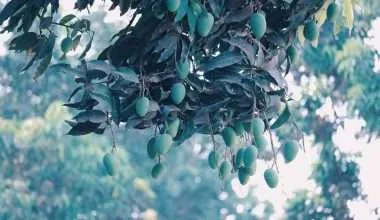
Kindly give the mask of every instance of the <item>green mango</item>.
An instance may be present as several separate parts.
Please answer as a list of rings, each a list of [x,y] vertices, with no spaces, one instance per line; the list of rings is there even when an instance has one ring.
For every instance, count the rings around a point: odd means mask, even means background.
[[[238,176],[239,182],[243,185],[247,184],[249,180],[250,176],[246,169],[242,168],[241,167],[238,171]]]
[[[197,20],[196,27],[197,32],[201,37],[205,37],[208,36],[212,29],[214,24],[214,16],[210,13],[206,11],[204,11],[204,12],[200,14]]]
[[[283,145],[283,149],[282,150],[284,158],[286,163],[289,163],[293,161],[296,157],[298,153],[300,147],[297,141],[292,140],[287,142]]]
[[[181,83],[176,83],[172,86],[170,95],[172,102],[178,105],[179,104],[183,101],[186,95],[186,90],[185,86]]]
[[[246,148],[240,148],[236,154],[235,159],[235,164],[236,168],[239,168],[244,166],[244,153]]]
[[[162,134],[155,137],[154,146],[155,151],[156,153],[161,155],[167,153],[171,147],[173,143],[172,137],[168,134]]]
[[[188,59],[183,60],[185,61],[179,61],[178,60],[176,69],[177,77],[182,80],[186,79],[189,73],[190,69],[190,64]]]
[[[173,138],[175,138],[177,136],[180,124],[180,120],[177,118],[174,119],[167,122],[166,133],[168,133]]]
[[[236,145],[238,141],[236,134],[233,128],[229,127],[227,127],[223,130],[222,135],[223,139],[227,147],[232,147]]]
[[[253,118],[251,122],[252,130],[252,134],[255,136],[262,135],[264,133],[265,129],[265,125],[264,121],[260,118],[254,118],[254,120]]]
[[[168,10],[168,11],[173,12],[177,11],[180,5],[181,1],[182,0],[166,0],[166,6]]]
[[[154,137],[150,139],[147,145],[147,152],[150,159],[155,159],[156,155],[157,157],[157,152],[156,152],[154,144],[155,142],[155,137]]]
[[[256,173],[257,165],[256,161],[255,161],[251,164],[252,165],[248,167],[244,167],[244,168],[249,175],[252,176]]]
[[[326,13],[327,17],[328,22],[329,21],[335,21],[337,17],[338,13],[338,5],[334,2],[332,3],[328,6]]]
[[[250,19],[250,23],[252,34],[253,34],[255,38],[259,39],[264,36],[265,32],[266,32],[267,26],[265,15],[264,13],[259,12],[254,14],[253,13]]]
[[[305,24],[303,32],[304,36],[307,40],[312,41],[316,40],[318,36],[318,27],[315,21],[311,21],[306,24]]]
[[[287,56],[288,56],[291,63],[293,63],[297,61],[298,56],[296,48],[292,45],[288,47],[286,51],[287,52]]]
[[[254,137],[255,139],[254,138],[254,143],[257,148],[258,151],[261,152],[265,151],[265,150],[268,146],[268,142],[265,137],[264,135],[258,135]]]
[[[258,152],[258,151],[256,147],[254,146],[249,147],[245,148],[244,153],[243,162],[244,160],[244,165],[245,167],[249,167],[252,166],[253,162],[254,164],[257,158]]]
[[[103,158],[103,163],[106,170],[108,174],[108,175],[113,176],[116,174],[118,167],[118,165],[116,159],[113,154],[107,152]]]
[[[143,96],[136,99],[135,104],[135,110],[136,114],[140,117],[143,117],[148,113],[149,109],[149,104],[150,102],[148,98]]]
[[[216,169],[218,165],[220,159],[220,155],[219,153],[215,151],[211,151],[209,154],[208,159],[209,166],[213,169]]]
[[[160,163],[157,164],[152,168],[151,175],[153,178],[158,178],[160,176],[164,169],[164,166]]]
[[[279,182],[279,179],[277,173],[276,174],[275,170],[271,169],[266,169],[268,170],[265,170],[264,174],[264,178],[266,182],[267,185],[271,188],[276,188]]]
[[[242,136],[243,135],[245,130],[244,125],[241,121],[236,121],[233,126],[233,127],[235,131],[238,136]]]
[[[222,181],[223,179],[223,181],[228,179],[231,173],[232,169],[232,168],[231,164],[227,161],[223,161],[219,169],[219,176]]]

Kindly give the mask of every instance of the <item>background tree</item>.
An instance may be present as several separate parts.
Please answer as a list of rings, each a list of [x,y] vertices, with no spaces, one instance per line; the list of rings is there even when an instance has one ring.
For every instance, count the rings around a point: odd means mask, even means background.
[[[317,48],[305,47],[302,57],[307,70],[295,70],[294,74],[296,83],[305,89],[303,95],[304,105],[298,107],[305,109],[306,114],[298,117],[303,121],[302,130],[314,137],[316,146],[321,146],[320,153],[320,160],[315,166],[312,176],[319,188],[316,193],[305,191],[298,192],[289,202],[287,209],[287,219],[325,219],[329,217],[336,219],[354,219],[347,205],[348,201],[367,198],[362,194],[360,181],[358,177],[359,167],[355,159],[359,155],[348,155],[344,153],[333,143],[333,137],[339,127],[344,127],[345,119],[352,118],[363,118],[366,123],[357,137],[367,137],[378,136],[379,130],[376,117],[379,113],[379,98],[377,94],[379,77],[378,70],[375,69],[375,62],[378,58],[378,52],[367,45],[365,41],[372,26],[372,22],[379,16],[380,12],[375,6],[377,2],[371,1],[359,1],[357,6],[363,13],[356,17],[354,27],[351,33],[342,32],[333,39],[330,38],[333,26],[329,24],[324,25],[321,33],[320,42]],[[331,102],[334,114],[324,116],[318,115],[318,109]],[[312,84],[318,84],[311,94]],[[337,109],[346,109],[347,113],[342,115],[342,111]],[[306,80],[312,83],[305,84]]]

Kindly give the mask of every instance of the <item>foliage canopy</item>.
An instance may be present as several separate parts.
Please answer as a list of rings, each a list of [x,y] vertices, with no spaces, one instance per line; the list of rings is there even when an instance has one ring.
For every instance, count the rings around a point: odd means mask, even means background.
[[[10,42],[9,49],[31,53],[32,57],[22,71],[32,71],[35,80],[45,72],[72,73],[78,86],[69,97],[66,106],[80,111],[71,121],[67,121],[71,128],[69,135],[101,134],[113,124],[139,129],[154,128],[157,135],[152,142],[156,155],[152,156],[160,162],[162,155],[169,151],[172,145],[179,145],[196,133],[211,135],[214,143],[214,151],[218,150],[224,152],[224,160],[213,162],[220,165],[220,175],[223,180],[231,170],[239,170],[235,160],[238,147],[254,144],[260,152],[267,147],[268,142],[263,135],[264,130],[269,131],[278,128],[292,119],[288,104],[290,99],[285,79],[296,56],[294,49],[297,37],[302,42],[306,39],[318,42],[319,28],[326,20],[326,10],[331,1],[320,1],[296,0],[289,2],[280,0],[266,1],[255,0],[251,1],[214,0],[204,1],[191,0],[171,1],[153,1],[113,0],[112,10],[119,6],[122,15],[128,11],[133,11],[133,16],[129,24],[111,38],[115,41],[102,51],[96,61],[85,60],[87,52],[91,49],[94,32],[91,28],[91,21],[78,18],[73,14],[66,15],[59,20],[55,19],[59,6],[59,1],[55,0],[28,1],[24,0],[11,0],[0,13],[0,24],[8,21],[4,31],[21,33]],[[84,43],[84,49],[78,59],[82,63],[76,67],[61,63],[50,66],[57,38],[55,31],[56,26],[66,28],[67,36],[59,43],[63,60],[69,51],[77,49],[78,45]],[[343,1],[345,25],[351,28],[353,13],[351,1]],[[76,10],[90,9],[95,0],[78,0],[75,5]],[[215,144],[214,136],[221,133],[228,148],[220,150]],[[277,150],[270,139],[275,164]],[[84,35],[88,42],[81,42]]]

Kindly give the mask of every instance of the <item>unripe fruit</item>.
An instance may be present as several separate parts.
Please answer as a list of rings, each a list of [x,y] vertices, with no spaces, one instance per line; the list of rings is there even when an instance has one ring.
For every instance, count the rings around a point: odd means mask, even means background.
[[[243,185],[245,185],[249,180],[250,175],[249,174],[245,168],[240,168],[238,171],[238,176],[239,182]]]
[[[296,49],[296,48],[292,45],[288,47],[286,51],[287,52],[287,56],[288,56],[292,64],[293,63],[296,61],[298,56],[296,55],[298,55]]]
[[[243,165],[244,167],[244,156],[245,148],[241,148],[241,150],[240,148],[236,154],[235,161],[235,166],[238,168],[242,167]]]
[[[143,96],[136,99],[135,104],[135,110],[136,114],[140,117],[143,117],[148,113],[149,109],[149,100],[148,98]]]
[[[296,158],[297,155],[299,150],[299,146],[298,142],[294,141],[287,141],[283,146],[283,155],[286,163],[288,163],[292,161]]]
[[[230,175],[232,168],[231,164],[227,161],[224,161],[221,165],[219,169],[219,176],[221,179],[222,180],[227,180]]]
[[[168,11],[173,12],[177,11],[180,5],[181,1],[182,0],[166,0],[166,6],[168,10]]]
[[[250,167],[244,167],[244,168],[249,175],[252,176],[256,173],[257,165],[255,160],[254,163],[252,163]]]
[[[268,146],[268,142],[265,137],[266,136],[260,135],[256,136],[255,135],[255,139],[254,142],[256,146],[258,151],[261,152],[263,152]]]
[[[264,178],[266,182],[266,183],[270,188],[274,188],[277,187],[279,181],[277,173],[276,174],[275,170],[271,169],[267,169],[264,173]]]
[[[114,157],[111,153],[107,153],[103,158],[103,163],[106,170],[109,176],[114,176],[117,170],[117,166],[118,166],[115,158]]]
[[[190,68],[190,64],[188,59],[183,60],[185,61],[179,61],[177,64],[176,70],[177,76],[178,78],[183,80],[186,79],[189,73]]]
[[[150,139],[147,145],[147,152],[150,159],[155,159],[156,155],[157,157],[157,152],[156,152],[154,144],[155,142],[155,137],[154,137]]]
[[[255,146],[251,146],[253,147],[247,147],[244,152],[244,165],[245,167],[249,167],[252,166],[253,163],[255,163],[258,153],[258,152]]]
[[[208,157],[208,160],[209,166],[213,169],[217,168],[219,161],[220,157],[219,153],[215,151],[211,151]]]
[[[252,129],[252,133],[254,136],[258,136],[263,134],[265,130],[265,125],[264,121],[260,118],[256,118],[252,119],[251,123]]]
[[[172,137],[168,134],[162,134],[155,137],[154,146],[155,151],[159,154],[164,154],[168,152],[170,148],[173,143]]]
[[[69,52],[72,49],[73,45],[74,42],[73,42],[72,38],[68,37],[67,37],[63,39],[61,43],[61,50],[65,53]]]
[[[186,94],[186,90],[185,86],[181,83],[177,83],[173,85],[171,89],[171,93],[170,96],[174,104],[180,104],[184,99]]]
[[[313,41],[317,39],[318,35],[318,27],[315,21],[309,21],[304,27],[303,33],[305,38],[310,41]]]
[[[255,38],[259,39],[264,36],[265,32],[266,32],[267,26],[266,21],[265,14],[261,13],[255,13],[251,16],[250,20],[250,24],[252,32]]]
[[[332,3],[328,6],[327,10],[326,15],[327,13],[327,20],[332,21],[336,20],[338,13],[338,5],[336,3]]]
[[[163,171],[164,170],[164,166],[160,163],[158,164],[156,164],[152,169],[151,174],[153,178],[158,178]]]
[[[242,122],[238,121],[236,121],[233,126],[233,127],[235,131],[238,136],[242,136],[243,135],[245,130],[244,128],[244,124]]]
[[[206,12],[201,13],[198,18],[197,20],[196,29],[198,34],[202,37],[206,37],[211,31],[213,27],[214,21],[214,17],[212,14],[205,11]]]
[[[237,143],[237,137],[235,132],[231,127],[227,127],[223,130],[222,135],[223,139],[227,147],[231,147],[236,145]]]
[[[178,132],[180,124],[180,120],[178,118],[174,118],[176,119],[167,122],[166,134],[167,133],[173,138],[175,138]]]

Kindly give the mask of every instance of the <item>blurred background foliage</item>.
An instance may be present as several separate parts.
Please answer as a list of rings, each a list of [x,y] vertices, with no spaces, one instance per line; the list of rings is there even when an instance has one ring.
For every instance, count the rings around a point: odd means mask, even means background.
[[[0,219],[227,219],[233,216],[237,219],[270,219],[276,211],[270,201],[260,200],[260,192],[256,191],[254,184],[250,184],[248,196],[239,196],[230,184],[223,184],[216,178],[217,174],[208,168],[206,158],[210,148],[208,137],[196,136],[169,155],[165,162],[166,172],[156,181],[149,176],[153,162],[147,160],[146,143],[150,134],[140,131],[117,131],[118,155],[121,161],[121,172],[115,177],[107,176],[101,162],[102,157],[111,147],[109,135],[102,136],[92,135],[74,138],[65,135],[68,128],[63,121],[71,117],[71,113],[61,105],[73,87],[73,76],[60,74],[46,74],[35,83],[31,76],[19,74],[25,59],[19,55],[8,53],[0,58],[0,169]],[[342,152],[332,139],[338,128],[344,127],[345,119],[354,118],[364,119],[365,125],[357,137],[373,139],[380,135],[380,74],[375,65],[379,53],[365,43],[373,22],[380,14],[377,0],[357,0],[355,23],[351,34],[347,29],[332,37],[333,24],[323,25],[318,47],[306,45],[299,60],[290,77],[295,87],[301,88],[301,95],[291,107],[300,128],[312,141],[312,145],[319,151],[319,159],[314,165],[310,177],[317,187],[311,191],[303,189],[290,196],[284,210],[283,219],[353,219],[347,204],[351,200],[366,200],[358,177],[360,169],[356,159],[360,154],[353,155]],[[106,16],[103,10],[86,15],[98,31],[94,43],[95,51],[100,51],[117,30],[117,24],[104,23],[97,18]],[[286,139],[291,133],[292,126],[285,126],[276,132],[278,139]],[[329,102],[333,114],[321,114],[321,109]],[[54,54],[55,59],[59,58],[62,54]]]

